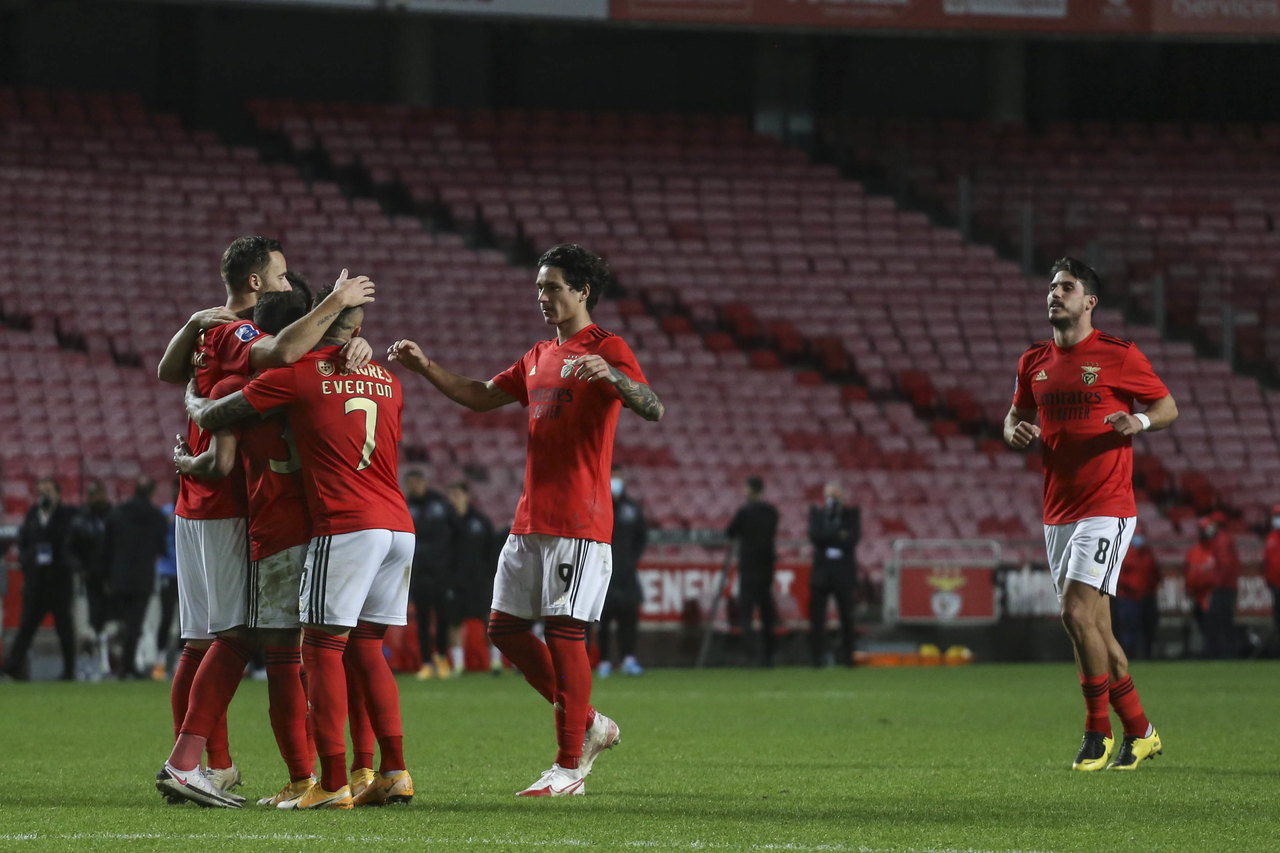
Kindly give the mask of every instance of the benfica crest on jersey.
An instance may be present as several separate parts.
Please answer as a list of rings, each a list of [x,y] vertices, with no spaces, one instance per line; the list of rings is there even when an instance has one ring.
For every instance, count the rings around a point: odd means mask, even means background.
[[[1097,380],[1100,369],[1100,365],[1094,364],[1082,364],[1082,381],[1089,386],[1093,385]]]
[[[563,359],[564,363],[561,370],[561,377],[566,379],[570,377],[580,356]]]
[[[316,367],[319,374],[326,377],[331,376],[335,373],[335,368],[332,362],[326,360],[316,361]]]

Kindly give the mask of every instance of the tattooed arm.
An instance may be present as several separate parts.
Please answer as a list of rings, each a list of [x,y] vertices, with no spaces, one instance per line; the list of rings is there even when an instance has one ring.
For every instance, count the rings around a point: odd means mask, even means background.
[[[607,381],[613,385],[624,404],[647,421],[660,421],[666,410],[654,391],[647,384],[631,379],[598,355],[590,354],[577,360],[575,373],[576,377],[591,382],[598,380]]]
[[[193,380],[188,385],[185,398],[186,408],[191,419],[201,428],[207,431],[218,431],[236,422],[259,414],[240,391],[216,400],[200,397]]]
[[[250,366],[254,371],[294,363],[318,344],[331,324],[343,310],[373,301],[374,283],[366,275],[348,279],[348,272],[344,268],[331,293],[307,314],[288,326],[275,336],[264,336],[255,341],[250,352]]]

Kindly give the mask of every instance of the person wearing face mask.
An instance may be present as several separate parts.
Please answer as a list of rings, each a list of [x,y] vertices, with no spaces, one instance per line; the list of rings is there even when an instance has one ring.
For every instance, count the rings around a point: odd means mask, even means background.
[[[96,644],[96,676],[106,676],[111,670],[108,653],[109,647],[106,626],[108,611],[106,588],[109,562],[106,543],[107,519],[112,506],[102,481],[94,480],[87,487],[87,503],[82,506],[73,521],[70,533],[70,549],[78,564],[78,569],[86,594],[89,624]]]
[[[1219,512],[1212,515],[1215,531],[1211,544],[1215,559],[1215,571],[1205,619],[1206,639],[1206,656],[1214,659],[1233,658],[1237,656],[1238,642],[1236,634],[1235,615],[1240,563],[1233,535],[1225,528],[1226,516]]]
[[[19,530],[18,541],[20,566],[23,577],[22,608],[20,626],[3,669],[4,675],[25,681],[26,658],[36,631],[46,614],[52,613],[63,662],[61,680],[74,680],[74,630],[72,616],[74,558],[69,547],[71,527],[76,515],[76,508],[62,504],[60,487],[54,479],[46,477],[36,482],[38,499],[28,512]]]
[[[622,671],[629,676],[639,676],[644,672],[635,655],[639,610],[643,602],[643,592],[638,576],[638,563],[647,544],[647,525],[641,505],[626,493],[624,476],[615,468],[611,481],[611,491],[614,510],[613,531],[613,574],[600,618],[598,636],[600,655],[596,673],[601,677],[608,677],[612,671],[610,624],[616,625],[616,636]]]
[[[1264,578],[1271,592],[1273,608],[1273,619],[1275,627],[1273,642],[1280,643],[1280,504],[1271,506],[1270,519],[1270,527],[1265,540],[1263,562]]]
[[[1144,531],[1139,527],[1135,532],[1119,577],[1116,597],[1112,600],[1113,616],[1117,629],[1117,638],[1126,654],[1131,657],[1151,658],[1158,619],[1156,596],[1159,583],[1159,572],[1152,549],[1147,541]]]

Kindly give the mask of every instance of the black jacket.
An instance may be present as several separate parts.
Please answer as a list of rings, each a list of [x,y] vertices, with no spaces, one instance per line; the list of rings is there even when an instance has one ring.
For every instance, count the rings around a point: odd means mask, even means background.
[[[114,596],[146,596],[152,592],[156,570],[156,560],[166,551],[167,523],[163,513],[146,498],[136,496],[113,508],[107,518],[107,539],[109,556],[108,573],[109,592]]]
[[[420,497],[407,497],[406,502],[415,525],[416,539],[413,572],[415,582],[422,583],[440,584],[447,588],[453,585],[455,570],[458,529],[458,517],[455,509],[443,494],[434,490],[429,490]]]
[[[638,502],[624,494],[614,502],[614,519],[611,548],[612,554],[612,574],[607,595],[608,600],[618,603],[640,605],[643,601],[643,593],[638,576],[638,564],[647,545],[648,527],[642,508]]]
[[[105,502],[98,504],[86,504],[81,507],[73,520],[70,535],[70,549],[77,561],[79,571],[99,583],[106,581],[109,565],[109,556],[107,546],[107,521],[111,508],[110,503]]]
[[[19,529],[18,540],[20,566],[25,584],[32,585],[38,584],[52,586],[70,583],[76,562],[70,548],[70,532],[78,509],[59,502],[51,511],[48,518],[42,523],[38,504],[31,507]]]
[[[779,518],[778,510],[772,505],[762,500],[747,502],[738,510],[727,529],[727,535],[732,539],[738,539],[740,543],[738,561],[740,575],[745,578],[771,577],[774,571],[776,554],[776,535]]]
[[[819,506],[810,507],[808,533],[813,549],[813,574],[829,572],[844,576],[852,582],[856,574],[856,549],[860,536],[860,509],[837,502],[829,502]]]
[[[469,507],[468,512],[459,519],[456,547],[457,584],[459,615],[463,618],[485,618],[489,614],[493,597],[493,584],[497,566],[497,553],[493,526],[489,518],[474,507]]]

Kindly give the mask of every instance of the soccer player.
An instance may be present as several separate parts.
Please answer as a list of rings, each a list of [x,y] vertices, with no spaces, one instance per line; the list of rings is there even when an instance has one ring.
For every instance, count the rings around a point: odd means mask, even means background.
[[[291,779],[277,795],[259,800],[259,805],[274,805],[301,795],[310,786],[314,757],[306,732],[307,703],[302,683],[298,591],[311,528],[301,478],[301,465],[286,418],[280,416],[247,421],[215,434],[209,449],[195,457],[183,440],[175,450],[175,464],[180,472],[189,476],[224,477],[234,469],[237,449],[248,480],[250,562],[246,630],[232,630],[216,637],[190,688],[193,699],[175,745],[156,783],[167,794],[214,806],[237,807],[230,798],[210,797],[201,787],[178,783],[174,774],[193,771],[217,720],[225,713],[258,640],[264,645],[272,727]],[[298,279],[290,291],[262,294],[254,310],[254,324],[265,333],[273,334],[307,313],[310,301],[304,280]],[[243,387],[250,380],[240,375],[224,378],[212,391],[216,399]]]
[[[212,430],[282,407],[286,410],[301,462],[307,502],[313,527],[300,590],[300,617],[304,627],[303,660],[309,679],[307,687],[321,767],[320,779],[299,796],[278,804],[288,809],[350,808],[354,805],[345,767],[345,727],[348,711],[343,656],[350,640],[360,664],[353,668],[361,680],[381,754],[381,768],[373,786],[381,801],[406,802],[413,797],[412,781],[404,765],[398,689],[382,650],[386,625],[406,625],[409,577],[414,547],[413,523],[399,487],[397,469],[403,400],[399,380],[384,367],[374,362],[349,375],[339,374],[340,351],[359,329],[364,309],[353,306],[341,312],[326,331],[320,346],[293,365],[265,372],[240,391],[216,401],[200,397],[188,386],[188,413],[203,429]]]
[[[623,339],[594,325],[589,314],[612,275],[604,261],[577,245],[554,246],[538,260],[537,301],[545,323],[556,328],[556,337],[540,341],[512,366],[486,382],[453,373],[425,355],[416,343],[402,339],[391,346],[389,356],[425,377],[450,399],[478,412],[517,402],[529,409],[527,462],[522,493],[511,532],[499,558],[489,629],[490,639],[554,707],[558,748],[554,764],[520,796],[580,795],[597,754],[619,742],[619,726],[590,706],[591,671],[584,640],[587,625],[599,618],[611,573],[612,512],[610,470],[618,414],[623,404],[650,422],[659,420],[665,411]],[[545,620],[545,644],[531,631],[534,620]]]
[[[312,348],[341,309],[373,300],[374,283],[364,276],[349,279],[344,269],[330,298],[276,336],[264,335],[249,319],[260,293],[290,290],[286,261],[279,242],[262,236],[248,236],[235,239],[222,254],[221,273],[227,295],[226,306],[198,312],[172,338],[156,370],[161,381],[185,384],[193,371],[201,392],[207,395],[222,378],[297,361]],[[247,501],[242,470],[235,470],[221,480],[180,477],[175,527],[181,634],[185,645],[170,689],[175,741],[188,711],[192,681],[216,634],[233,629],[245,621],[244,583],[248,568],[247,531]],[[217,787],[226,791],[239,784],[240,774],[229,754],[224,720],[217,725],[208,745],[208,765]],[[208,449],[212,436],[189,423],[188,442],[196,456]],[[350,354],[357,363],[361,353]]]
[[[1129,672],[1127,658],[1112,631],[1108,598],[1116,593],[1118,576],[1135,529],[1136,508],[1132,484],[1132,437],[1142,431],[1167,429],[1177,417],[1176,403],[1136,344],[1100,333],[1092,325],[1092,314],[1099,300],[1099,278],[1091,268],[1074,258],[1061,258],[1052,266],[1046,306],[1054,338],[1033,344],[1020,359],[1012,406],[1004,421],[1003,438],[1010,447],[1021,451],[1039,437],[1043,445],[1045,537],[1049,564],[1061,606],[1061,617],[1073,646],[1086,707],[1085,734],[1073,770],[1134,770],[1141,761],[1162,752],[1161,739],[1145,714]],[[1107,699],[1123,721],[1124,739],[1115,757]],[[1147,406],[1144,412],[1133,413],[1134,402]]]

